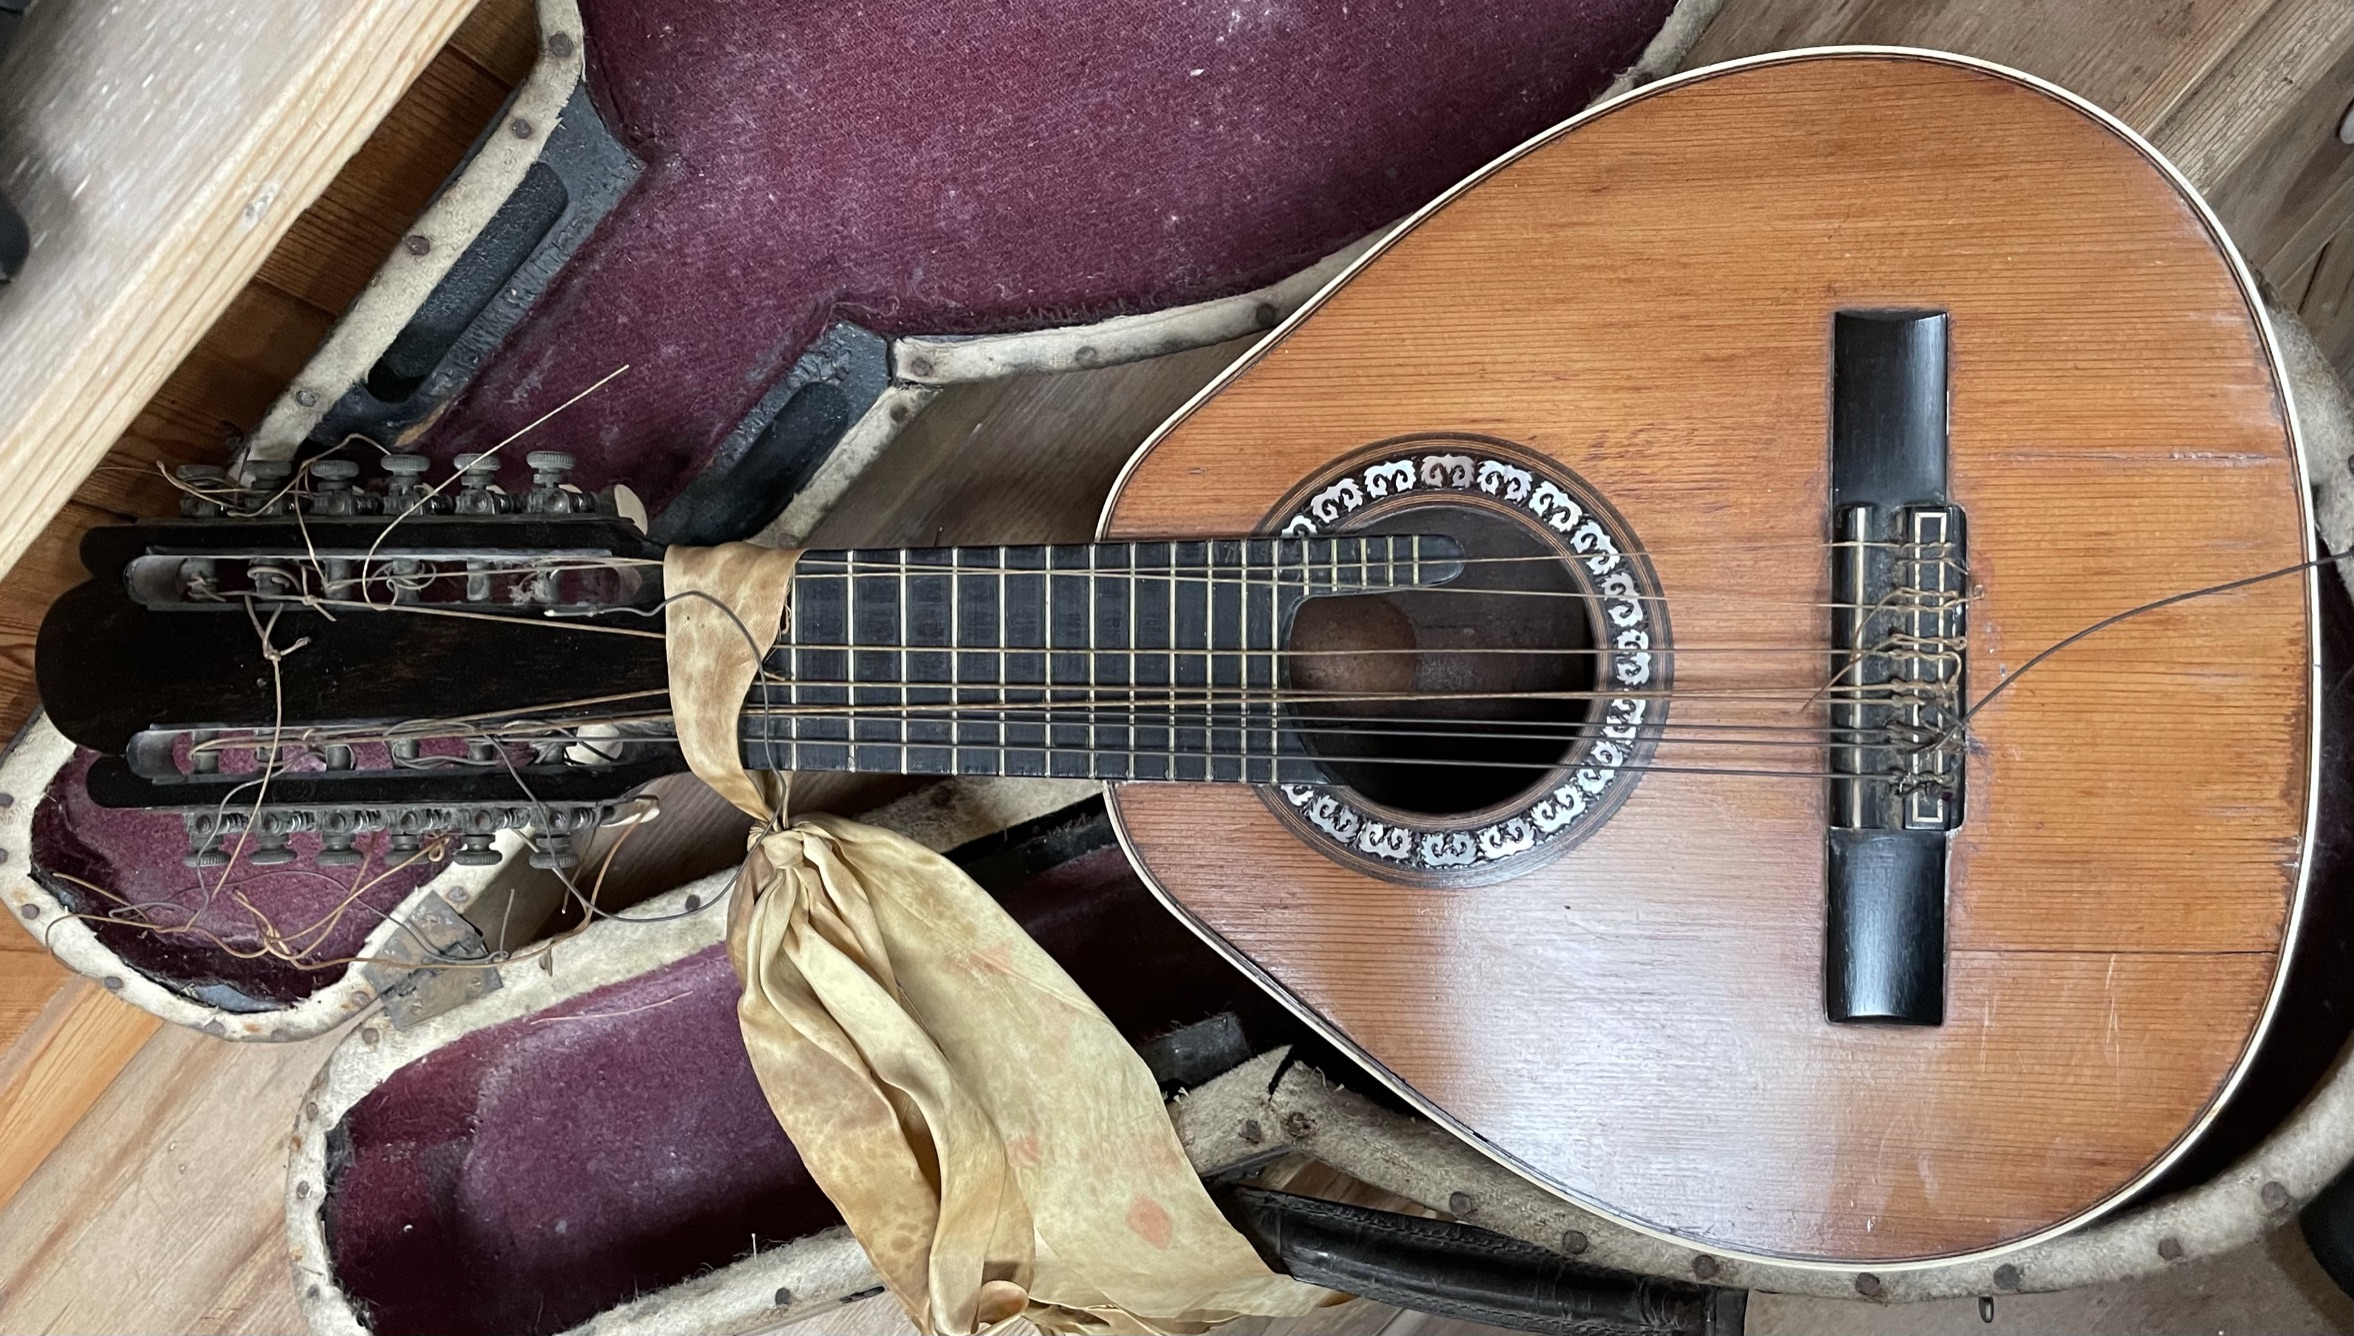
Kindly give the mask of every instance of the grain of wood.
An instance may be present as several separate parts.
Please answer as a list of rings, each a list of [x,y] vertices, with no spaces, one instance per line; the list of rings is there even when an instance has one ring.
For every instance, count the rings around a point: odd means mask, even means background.
[[[283,1189],[287,1134],[308,1084],[341,1032],[294,1044],[229,1045],[193,1031],[168,1026],[153,1033],[58,1148],[0,1212],[0,1331],[296,1332],[303,1326],[291,1289],[283,1232]]]
[[[481,0],[449,39],[448,49],[466,57],[504,86],[511,89],[523,82],[538,56],[540,47],[539,18],[533,0]]]
[[[0,960],[14,994],[27,981],[48,985],[45,996],[0,1066],[0,1212],[76,1125],[161,1023],[114,998],[96,981],[67,974],[44,956],[34,967],[13,959]]]
[[[1837,0],[1833,3],[1794,3],[1789,0],[1732,0],[1686,58],[1687,68],[1774,50],[1847,43],[1900,45],[1958,52],[2004,64],[2052,81],[2144,130],[2168,116],[2229,55],[2278,0],[2179,0],[2162,6],[2099,0],[2051,0],[2026,8],[2009,2],[1920,4],[1920,0]]]
[[[300,210],[314,199],[471,8],[471,0],[422,0],[397,6],[349,0],[250,0],[238,5],[184,6],[43,5],[27,14],[0,82],[0,161],[34,240],[25,272],[0,295],[0,450],[13,484],[0,502],[0,567],[13,563],[254,272]]]
[[[2343,79],[2329,77],[2354,51],[2354,8],[2337,0],[2278,0],[2266,7],[2227,56],[2174,107],[2154,118],[2145,111],[2125,119],[2148,135],[2200,191],[2213,190],[2248,157],[2248,146],[2274,138],[2281,120],[2294,115],[2309,93],[2342,110]],[[2251,191],[2233,203],[2257,218],[2278,211],[2277,203]],[[2320,128],[2334,144],[2335,117]]]
[[[98,524],[168,512],[174,494],[153,474],[153,462],[219,461],[309,355],[340,305],[364,282],[390,241],[461,155],[519,72],[527,68],[536,43],[530,0],[488,0],[464,24],[376,135],[292,227],[268,267],[307,298],[258,277],[241,288],[135,417],[113,449],[0,578],[0,728],[13,734],[37,703],[32,682],[33,640],[49,601],[84,575],[75,553],[81,533]],[[0,926],[0,1190],[1,1201],[80,1114],[157,1023],[54,964],[30,934]],[[282,19],[291,7],[305,10],[250,56],[280,63],[239,73],[250,111],[295,87],[272,87],[270,69],[285,75],[304,52],[272,43],[323,36],[392,44],[366,75],[336,97],[312,97],[313,139],[367,107],[349,101],[385,78],[396,93],[405,52],[385,27],[333,26],[348,6],[261,6]],[[23,280],[0,293],[0,343],[26,336],[27,306],[44,288],[75,277],[66,266],[90,240],[69,235],[47,242]],[[123,35],[121,13],[52,20],[53,4],[28,21],[70,23],[63,31],[26,28],[4,82],[22,108],[44,84],[14,73],[39,45],[93,42]],[[172,95],[197,97],[187,80],[202,78],[165,24],[116,57],[176,61]],[[0,157],[68,115],[97,89],[48,89],[55,100],[43,116],[15,115]],[[65,77],[96,78],[108,50],[94,45],[76,48]],[[235,145],[239,138],[198,116],[184,130]],[[151,153],[169,148],[161,135],[123,137],[125,151]],[[172,264],[214,270],[186,237]],[[185,40],[209,43],[201,23],[235,23],[238,17],[206,13]],[[291,213],[300,196],[282,188],[269,218]],[[140,218],[112,218],[111,239],[137,230]],[[410,6],[407,19],[439,22],[434,6]],[[320,139],[305,150],[331,168],[330,144]],[[86,294],[89,320],[101,313],[103,289]],[[195,163],[226,170],[221,154],[196,153]],[[135,177],[106,185],[115,192],[138,185]],[[103,164],[77,147],[88,170]],[[20,204],[35,197],[11,183]],[[342,79],[334,66],[316,77]],[[86,285],[106,275],[82,273]]]
[[[1795,42],[1834,40],[1817,26],[1825,13],[1835,18],[1878,9],[1877,25],[1849,30],[1860,38],[1925,44],[1940,41],[1998,59],[2018,59],[2019,51],[2072,45],[2112,53],[2116,68],[2103,76],[2120,83],[2135,82],[2147,87],[2152,105],[2167,106],[2189,94],[2189,81],[2158,78],[2146,56],[2149,43],[2139,39],[2113,44],[2107,21],[2161,28],[2157,42],[2195,42],[2203,51],[2230,44],[2255,20],[2256,5],[2170,7],[2162,21],[2139,7],[2045,6],[2028,14],[2007,5],[1978,6],[1985,14],[1965,22],[1949,11],[1970,6],[1920,6],[1896,3],[1823,5],[1787,0],[1733,0],[1727,8],[1728,33],[1786,28]],[[156,1308],[124,1303],[109,1311],[116,1327],[147,1330],[170,1329],[174,1324],[162,1314],[168,1305],[184,1305],[172,1311],[190,1311],[181,1295],[209,1284],[215,1296],[235,1293],[245,1283],[250,1296],[229,1306],[243,1315],[232,1320],[224,1309],[217,1312],[222,1330],[287,1331],[300,1326],[285,1286],[282,1256],[256,1242],[239,1258],[233,1249],[216,1254],[197,1246],[215,1217],[202,1213],[178,1217],[159,1211],[158,1218],[177,1220],[172,1229],[150,1236],[139,1219],[149,1254],[177,1257],[182,1275]],[[68,1189],[45,1194],[43,1200],[54,1221],[40,1225],[31,1213],[0,1212],[0,1257],[14,1257],[6,1241],[20,1228],[52,1229],[55,1221],[90,1216],[102,1199],[94,1166],[113,1162],[117,1155],[104,1136],[76,1135],[57,1157],[73,1183],[93,1185],[87,1199]],[[998,412],[977,413],[959,427],[965,441],[950,448],[966,451],[976,464],[986,458],[991,444],[1029,432],[1053,430],[1053,420],[1027,416],[1024,409],[1050,381],[1013,383],[1024,388]],[[102,1228],[95,1228],[53,1257],[74,1267],[71,1276],[92,1287],[121,1286],[120,1253],[111,1253]],[[190,1123],[182,1142],[215,1159],[230,1154],[226,1143],[237,1136],[244,1113],[232,1096],[215,1086],[207,1096],[216,1115]],[[249,1165],[250,1172],[243,1183],[221,1183],[221,1197],[275,1213],[282,1157],[261,1157]],[[28,569],[22,562],[0,589],[0,613],[27,635],[56,589],[37,590],[20,578]],[[513,35],[530,30],[526,0],[490,0],[465,28],[505,32],[502,49],[512,53],[522,48]],[[17,684],[15,694],[0,699],[0,707],[15,708],[8,725],[12,729],[28,699],[24,674],[29,667],[29,637],[0,650],[0,675]],[[879,1328],[862,1318],[885,1323],[895,1315],[887,1298],[844,1309],[837,1330],[863,1332]],[[53,550],[69,542],[79,528],[61,519],[40,541]],[[239,1060],[272,1065],[287,1052],[272,1045],[243,1050]],[[0,1317],[0,1324],[13,1329],[34,1322],[12,1303]],[[2165,70],[2199,72],[2196,56],[2161,61]],[[1437,1331],[1409,1314],[1392,1330]],[[14,968],[17,953],[0,951],[0,978]],[[504,27],[485,23],[494,4],[505,8]],[[480,47],[468,47],[469,55],[487,68],[494,62]],[[959,476],[956,487],[986,485],[986,476]],[[1977,1329],[1975,1313],[1970,1313],[1951,1330]],[[76,514],[83,524],[106,513],[93,507]],[[1321,1330],[1367,1330],[1371,1327],[1351,1322]],[[1353,1320],[1363,1309],[1354,1305],[1334,1312]],[[89,1311],[60,1305],[50,1311],[56,1316]],[[28,945],[32,940],[0,928],[0,935]],[[349,262],[364,267],[372,261],[356,251]],[[1999,31],[2005,23],[2018,30],[2015,36]],[[42,956],[35,964],[56,971]],[[282,1133],[284,1122],[263,1129]],[[2013,1329],[2006,1314],[1999,1329]],[[5,1021],[0,1021],[0,1041],[6,1038]],[[2065,1321],[2049,1330],[2073,1329]],[[1078,513],[1092,514],[1091,503]]]
[[[322,194],[294,223],[257,272],[256,280],[309,303],[331,317],[341,315],[464,155],[473,138],[487,126],[511,92],[515,82],[488,71],[456,48],[454,38],[427,66],[403,96],[396,115],[388,115]],[[492,4],[476,11],[477,15],[512,11],[514,5]]]
[[[2354,216],[2349,216],[2345,224],[2316,258],[2312,274],[2298,311],[2321,349],[2343,377],[2354,379]]]
[[[1950,855],[1948,1024],[1930,1028],[1831,1026],[1823,1018],[1824,786],[1810,782],[1655,771],[1613,817],[1554,864],[1492,885],[1436,892],[1377,879],[1309,850],[1259,794],[1226,786],[1121,785],[1113,793],[1132,846],[1169,895],[1387,1069],[1492,1147],[1573,1195],[1719,1250],[1872,1262],[1969,1253],[2060,1225],[2120,1193],[2192,1128],[2239,1062],[2274,978],[2305,825],[2311,628],[2294,578],[2123,624],[2024,681],[1973,720],[1966,811]],[[1499,437],[1553,458],[1615,505],[1656,567],[1679,646],[1827,646],[1827,332],[1835,309],[1933,307],[1952,312],[1952,488],[1969,528],[1971,676],[1979,691],[2044,647],[2112,613],[2187,588],[2293,565],[2302,555],[2298,484],[2279,391],[2246,296],[2194,204],[2129,143],[2070,105],[2008,78],[1949,64],[1847,57],[1759,65],[1626,105],[1511,163],[1405,235],[1149,449],[1116,496],[1108,539],[1259,531],[1287,492],[1370,443],[1431,430]],[[1687,723],[1787,725],[1790,707],[1720,698],[1727,691],[1812,691],[1822,667],[1789,655],[1677,657],[1674,711]],[[1669,737],[1657,758],[1671,768],[1723,761]]]
[[[2354,225],[2354,176],[2340,184],[2332,196],[2303,221],[2282,245],[2265,272],[2281,291],[2296,289],[2300,305],[2309,296],[2312,270],[2324,249]]]

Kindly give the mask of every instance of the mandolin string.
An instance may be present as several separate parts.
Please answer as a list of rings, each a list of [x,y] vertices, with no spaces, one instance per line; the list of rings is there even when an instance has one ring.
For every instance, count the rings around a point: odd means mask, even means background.
[[[1622,726],[1581,720],[1548,727],[1541,721],[1497,721],[1485,727],[1446,729],[1433,724],[1481,723],[1476,720],[1420,720],[1390,716],[1307,716],[1279,718],[1265,714],[1220,713],[1191,708],[1044,710],[1019,706],[986,710],[917,710],[883,720],[996,727],[1001,718],[1007,725],[1063,728],[1090,727],[1151,731],[1248,728],[1335,737],[1391,737],[1572,742],[1611,735],[1611,728],[1643,738],[1693,745],[1817,747],[1827,740],[1852,742],[1858,739],[1917,740],[1940,733],[1935,727],[1894,725],[1847,728],[1827,726],[1730,726],[1664,721]],[[464,736],[491,744],[564,740],[564,729],[529,732],[444,733],[405,736]],[[312,745],[354,745],[395,740],[389,736],[323,732],[296,737],[296,741]],[[423,756],[405,762],[410,769],[473,764],[465,757]],[[910,741],[909,746],[983,748],[985,743]],[[1735,729],[1774,736],[1727,737],[1718,735]],[[746,718],[774,718],[776,714],[749,708]],[[225,750],[253,746],[230,741]],[[582,739],[624,743],[628,738]],[[790,743],[790,738],[745,740]],[[805,738],[809,742],[837,742],[841,739]],[[668,719],[664,716],[648,716],[649,723]]]
[[[855,549],[833,561],[844,568],[842,574],[855,578],[865,576],[898,577],[931,575],[944,576],[1002,573],[1011,576],[1084,578],[1126,574],[1133,576],[1165,572],[1171,584],[1193,582],[1178,579],[1183,574],[1198,574],[1203,584],[1221,588],[1230,583],[1219,577],[1232,573],[1232,585],[1246,589],[1263,587],[1276,581],[1255,581],[1251,577],[1265,569],[1279,575],[1283,567],[1253,568],[1246,563],[1241,569],[1205,564],[1182,563],[1172,560],[1164,567],[1133,563],[1107,571],[1092,566],[1082,569],[1044,565],[1036,569],[1007,566],[983,567],[954,565],[930,566],[910,560],[907,552],[897,552],[884,570],[869,569],[878,563],[860,560]],[[2267,573],[2168,596],[2106,618],[2047,648],[2017,670],[2008,674],[1964,713],[1964,722],[2011,686],[2024,671],[2037,666],[2075,642],[2132,617],[2193,598],[2215,594],[2277,578],[2339,559],[2334,555]],[[518,619],[511,615],[415,604],[396,603],[390,606],[366,602],[305,598],[304,602],[315,602],[329,606],[350,606],[353,602],[374,611],[404,611],[425,615],[470,617],[545,626],[574,628],[596,632],[631,634],[660,639],[661,632],[635,630],[567,619]],[[1662,655],[1720,653],[1835,655],[1843,662],[1834,672],[1833,683],[1864,656],[1893,654],[1900,651],[1880,648],[1849,650],[1819,644],[1782,647],[1741,646],[1737,647],[1671,646],[1652,651]],[[1205,710],[1188,709],[1195,699],[1180,689],[1164,688],[1155,692],[1148,687],[1130,687],[1130,695],[1161,707],[1161,713],[1199,714],[1206,722],[1212,718],[1205,705],[1222,699],[1214,690],[1204,693]],[[1552,693],[1406,693],[1388,698],[1406,700],[1499,698],[1610,699],[1617,693],[1595,693],[1580,695]],[[1484,590],[1448,585],[1406,586],[1416,592],[1446,592],[1514,596],[1564,597],[1592,601],[1593,595],[1581,590]],[[628,368],[624,367],[615,370],[493,447],[495,452],[580,401]],[[1744,544],[1744,550],[1759,550],[1769,547],[1795,546],[1803,550],[1826,552],[1844,547],[1862,546],[1919,549],[1917,545],[1853,540],[1829,540],[1790,545]],[[1489,557],[1467,556],[1451,559],[1450,564],[1562,563],[1576,561],[1575,555],[1539,554],[1524,556]],[[393,527],[423,507],[422,499],[380,529],[367,557],[363,559],[359,582],[364,590],[373,582],[391,583],[389,579],[378,581],[366,573]],[[1172,651],[1189,659],[1198,653],[1206,658],[1220,654],[1242,654],[1246,659],[1255,653],[1266,658],[1316,655],[1320,652],[1275,649],[1259,651]],[[1264,703],[1270,707],[1296,700],[1316,698],[1295,691],[1288,693],[1270,692],[1257,697],[1238,695],[1232,698],[1245,709],[1244,720],[1250,703]],[[959,702],[939,708],[952,711],[959,721],[976,714],[1017,712],[1008,705],[1000,705],[993,710],[988,702]],[[1902,698],[1886,687],[1856,688],[1847,695],[1829,685],[1809,695],[1810,700],[1838,694],[1843,699],[1869,694],[1887,699]],[[1771,699],[1770,694],[1725,692],[1697,693],[1690,691],[1666,693],[1675,699]],[[1552,654],[1575,653],[1594,655],[1624,652],[1606,647],[1579,647],[1552,651],[1540,649],[1499,651],[1506,653]],[[616,558],[606,562],[566,563],[561,569],[590,569],[605,566],[656,564],[650,559]],[[840,717],[846,711],[888,710],[890,706],[855,705],[811,708],[810,712]],[[323,588],[328,586],[327,574],[313,547],[309,563],[318,570]],[[1711,590],[1697,595],[1680,595],[1676,601],[1682,603],[1696,597],[1741,597]],[[857,682],[843,685],[854,687],[896,689],[902,684]],[[1644,559],[1654,559],[1672,554],[1649,550],[1639,550],[1628,555]],[[1809,606],[1863,610],[1864,604],[1818,603]],[[1382,698],[1364,694],[1320,697],[1324,699],[1372,700]],[[1042,646],[1029,649],[1039,654],[1079,652]],[[958,687],[968,689],[977,684],[932,684],[910,683],[906,686]],[[903,653],[923,647],[894,646],[876,652]],[[1405,653],[1445,655],[1449,650],[1396,651]],[[548,565],[536,563],[524,569],[536,572],[552,569]],[[1875,611],[1892,606],[1888,598],[1870,606]],[[1087,707],[1090,717],[1104,711],[1092,701]],[[289,488],[299,485],[306,475],[299,472],[288,484]],[[1038,711],[1034,705],[1031,712],[1063,716],[1067,710]],[[902,720],[912,717],[904,704],[896,712]],[[1969,601],[1965,598],[1940,601],[1938,607]],[[428,499],[448,486],[449,479],[428,493]],[[1918,599],[1903,604],[1909,610],[1923,605]],[[754,711],[755,715],[774,713],[774,706]],[[1005,684],[1009,688],[1017,691],[1033,684]],[[1102,687],[1091,690],[1090,697],[1101,699]],[[1051,684],[1034,684],[1037,689],[1053,690]],[[939,647],[939,652],[955,653],[954,647]],[[1741,599],[1746,603],[1758,606],[1759,600]],[[1139,711],[1132,707],[1127,713],[1133,718]],[[1175,540],[1180,541],[1237,541],[1233,540]],[[805,681],[798,685],[814,686],[819,684]],[[1060,718],[1049,720],[1056,725],[1064,722]],[[842,647],[840,652],[853,652],[850,647]],[[1332,654],[1343,654],[1347,651],[1323,651]]]

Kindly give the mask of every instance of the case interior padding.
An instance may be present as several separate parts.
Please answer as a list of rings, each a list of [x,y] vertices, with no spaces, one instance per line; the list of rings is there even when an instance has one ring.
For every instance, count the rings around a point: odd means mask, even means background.
[[[518,446],[574,452],[584,486],[629,482],[657,513],[831,320],[852,319],[884,333],[988,332],[1057,325],[1244,292],[1291,273],[1411,210],[1511,145],[1573,113],[1643,50],[1672,0],[1502,0],[1473,14],[1402,0],[1279,6],[1066,5],[944,6],[897,0],[850,8],[786,0],[709,0],[654,6],[590,0],[581,5],[593,93],[612,127],[647,166],[638,183],[426,440],[437,457],[490,446],[620,365],[631,369]],[[201,903],[175,818],[96,809],[53,788],[34,863],[130,894]],[[212,1004],[247,1010],[299,1000],[340,976],[254,957],[250,915],[229,902],[202,915],[233,947],[102,924],[98,934],[131,967]],[[297,835],[298,866],[263,875],[240,864],[234,881],[283,925],[315,923],[349,888],[311,868],[312,838]],[[407,873],[375,886],[310,956],[346,955],[421,878]]]
[[[657,512],[830,321],[850,320],[882,333],[985,333],[1055,326],[1232,295],[1281,278],[1417,207],[1495,156],[1575,112],[1639,55],[1672,7],[1670,0],[1500,0],[1471,11],[1404,0],[1180,6],[1154,0],[961,6],[894,0],[849,7],[794,0],[705,0],[677,6],[582,0],[590,89],[613,131],[646,166],[635,186],[424,443],[436,457],[487,448],[622,365],[630,370],[530,440],[575,454],[584,486],[627,481]]]
[[[84,915],[100,942],[152,978],[212,1006],[243,1013],[296,1002],[343,975],[343,965],[304,968],[262,951],[262,915],[306,961],[333,962],[356,953],[386,914],[443,867],[422,860],[386,875],[382,834],[364,835],[355,845],[372,856],[361,869],[317,867],[318,836],[296,833],[288,842],[298,861],[276,868],[254,868],[242,857],[228,870],[186,868],[187,834],[178,814],[101,808],[90,799],[84,779],[96,753],[78,747],[52,780],[33,816],[31,855],[38,879],[64,904]]]
[[[326,1240],[341,1286],[377,1333],[555,1332],[571,1327],[613,1305],[840,1222],[777,1126],[748,1065],[734,1013],[738,982],[717,945],[534,1014],[476,1031],[399,1070],[352,1107],[330,1139]],[[958,857],[1136,1042],[1226,1011],[1236,1014],[1253,1049],[1291,1043],[1320,1054],[1298,1023],[1159,905],[1132,872],[1096,802],[1023,833],[959,851]]]

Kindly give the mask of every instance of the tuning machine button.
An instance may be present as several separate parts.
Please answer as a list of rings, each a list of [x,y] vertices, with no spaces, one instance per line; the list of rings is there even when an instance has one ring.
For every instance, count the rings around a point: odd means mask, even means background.
[[[374,498],[358,489],[355,484],[360,471],[357,462],[331,458],[317,460],[309,468],[314,487],[309,506],[310,513],[332,517],[345,517],[368,513],[373,507]]]
[[[289,484],[294,472],[292,461],[273,459],[248,460],[243,469],[250,484],[241,498],[240,513],[253,516],[282,516],[294,513],[298,507],[293,491]]]
[[[496,455],[488,452],[459,454],[454,462],[459,474],[460,490],[454,501],[454,511],[460,515],[483,516],[499,514],[508,509],[508,498],[494,489],[500,461]]]
[[[577,866],[580,861],[573,836],[570,832],[533,833],[534,852],[528,857],[531,867],[542,869],[564,869]]]
[[[323,868],[355,867],[365,862],[365,854],[353,846],[362,823],[357,813],[344,809],[330,809],[320,814],[318,822],[321,847],[315,858],[316,865]],[[349,748],[329,747],[329,764],[333,769],[333,753],[338,749],[345,753],[348,768]]]
[[[179,504],[180,515],[187,518],[220,518],[225,512],[225,504],[234,498],[236,490],[228,481],[225,469],[217,465],[201,464],[183,464],[174,469],[174,476],[180,485],[181,494]]]
[[[420,510],[424,513],[442,513],[448,509],[447,499],[435,495],[423,479],[431,464],[424,455],[405,452],[386,454],[381,463],[389,478],[384,502],[386,513],[395,515]]]
[[[593,508],[593,498],[566,486],[568,476],[576,464],[574,457],[564,451],[531,451],[525,459],[532,472],[533,489],[525,499],[525,510],[530,513],[545,514],[583,513]]]

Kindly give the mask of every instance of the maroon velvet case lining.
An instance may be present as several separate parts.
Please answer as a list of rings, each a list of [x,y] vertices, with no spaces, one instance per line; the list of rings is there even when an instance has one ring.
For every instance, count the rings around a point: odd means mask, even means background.
[[[733,1009],[738,984],[717,946],[537,1014],[475,1032],[396,1072],[351,1109],[331,1139],[325,1235],[342,1286],[378,1333],[551,1332],[572,1326],[611,1306],[840,1222],[775,1123],[747,1063]],[[1313,1043],[1290,1016],[1165,911],[1135,877],[1095,803],[1079,819],[969,868],[1135,1041],[1226,1011],[1239,1016],[1253,1048]],[[1041,847],[1060,860],[1033,871]]]
[[[897,0],[848,7],[793,0],[711,0],[666,5],[583,0],[591,88],[612,126],[648,170],[427,442],[438,457],[490,445],[621,364],[631,370],[531,440],[575,453],[585,485],[629,481],[657,510],[830,320],[851,318],[885,333],[1011,331],[1152,309],[1244,291],[1284,276],[1417,206],[1500,152],[1575,111],[1642,50],[1673,0],[1502,0],[1467,11],[1410,0],[1192,6],[1161,3],[946,5]],[[92,809],[69,770],[45,802],[34,840],[34,866],[198,914],[238,949],[108,925],[99,934],[137,970],[213,1002],[251,1007],[295,1001],[338,976],[252,956],[251,920],[227,894],[240,889],[283,925],[311,924],[351,883],[315,869],[310,837],[296,837],[297,865],[266,874],[241,864],[220,893],[182,868],[178,819]],[[417,882],[412,873],[376,886],[311,955],[345,955]]]
[[[657,511],[831,320],[851,320],[884,334],[997,332],[1055,326],[1231,295],[1281,278],[1414,209],[1503,151],[1575,112],[1639,55],[1673,0],[1499,0],[1467,8],[1409,0],[1191,5],[1154,0],[966,5],[894,0],[851,6],[756,0],[649,5],[630,0],[582,0],[592,90],[613,131],[647,166],[637,184],[426,442],[436,457],[486,448],[621,365],[631,368],[536,441],[575,454],[584,486],[627,481]]]
[[[78,747],[35,808],[30,843],[37,878],[70,909],[83,914],[99,940],[138,969],[207,1003],[238,1012],[297,1002],[343,974],[343,965],[303,968],[261,951],[264,919],[309,961],[332,962],[353,955],[389,912],[443,866],[422,861],[388,874],[382,834],[356,841],[370,862],[356,870],[317,867],[318,836],[298,833],[288,841],[298,860],[284,867],[254,868],[242,861],[229,870],[185,868],[186,832],[178,815],[100,808],[89,799],[84,779],[96,753]]]

